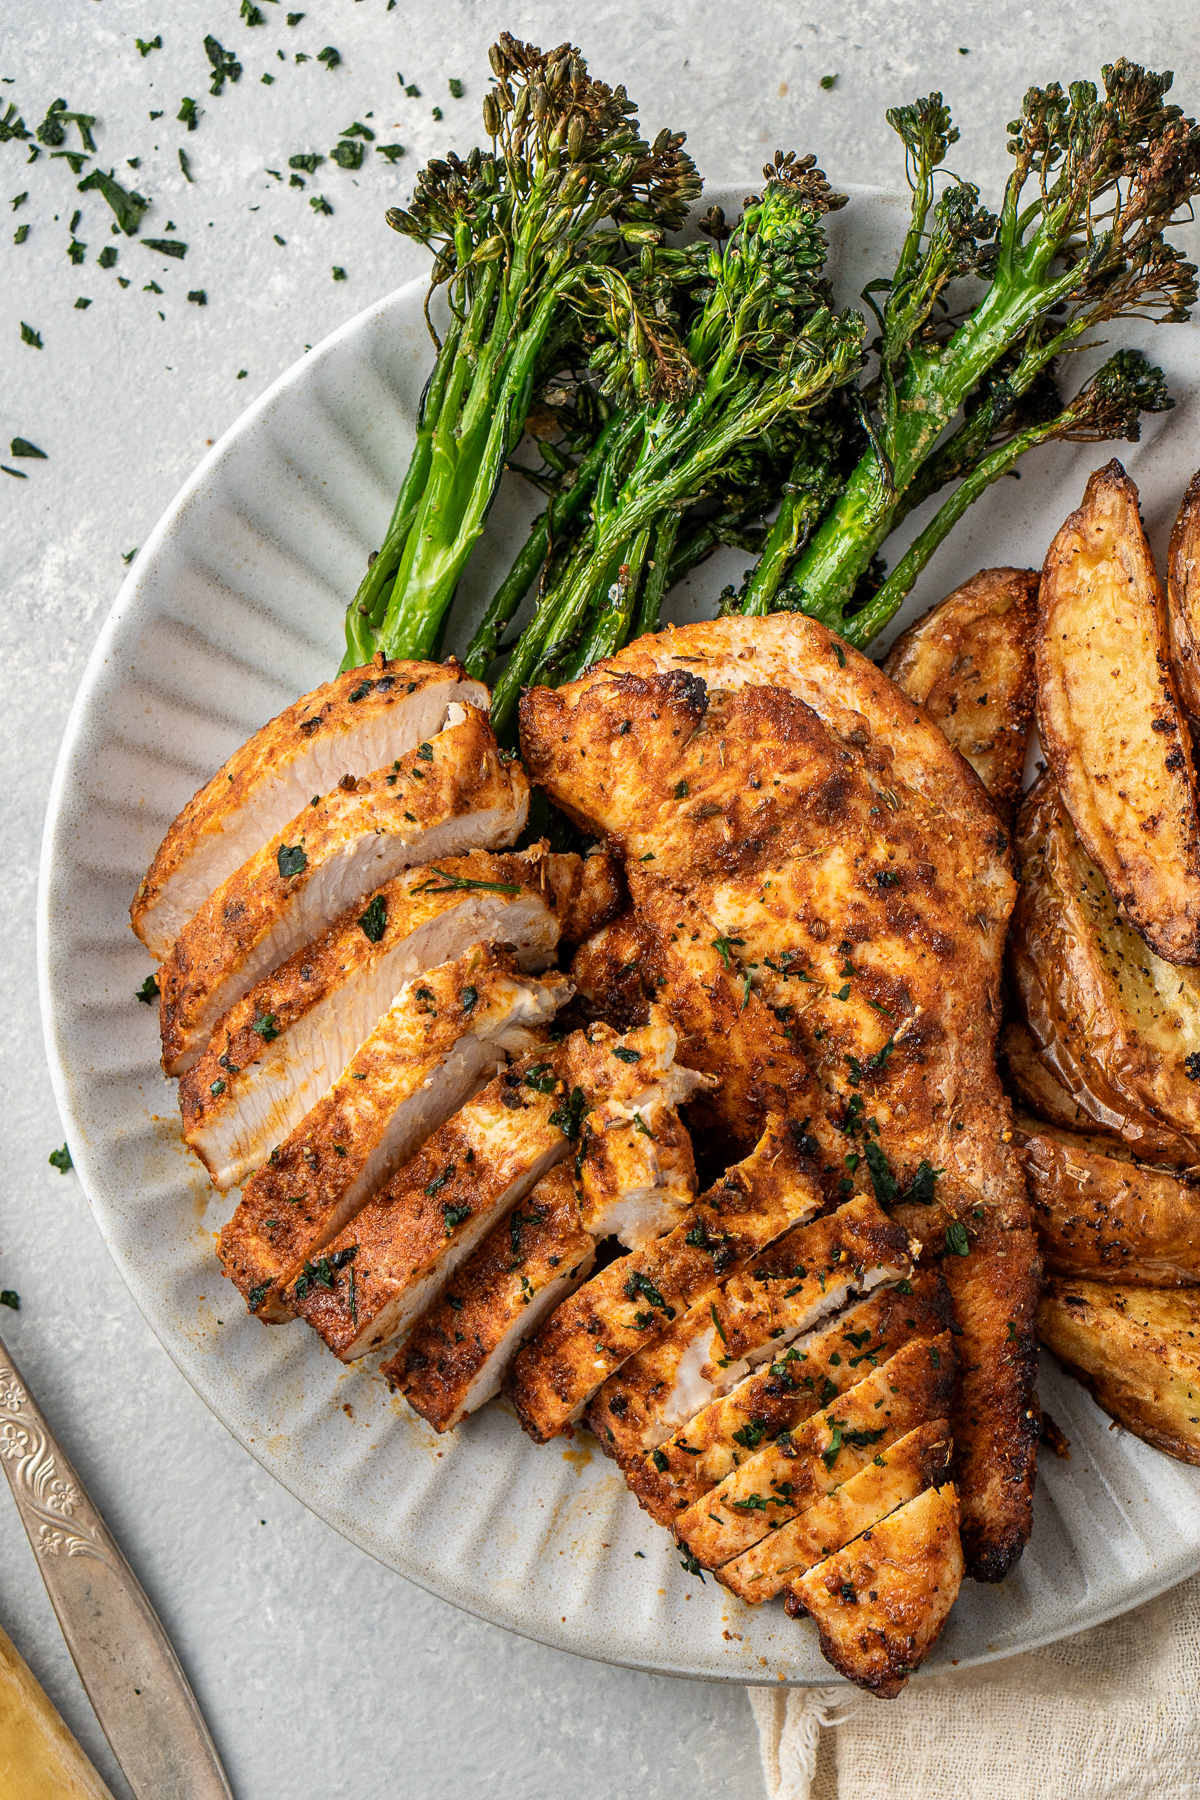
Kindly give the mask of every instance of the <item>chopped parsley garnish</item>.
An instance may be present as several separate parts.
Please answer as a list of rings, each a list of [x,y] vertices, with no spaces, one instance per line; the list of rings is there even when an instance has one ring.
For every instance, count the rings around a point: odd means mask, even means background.
[[[141,242],[152,251],[168,257],[181,260],[186,256],[188,245],[177,240],[165,239],[146,239]]]
[[[184,96],[177,117],[178,121],[184,123],[189,131],[197,130],[199,119],[203,114],[203,109],[199,109],[194,98]]]
[[[440,886],[431,878],[411,889],[412,895],[427,892],[438,893],[464,890],[480,890],[515,895],[522,891],[520,884],[507,884],[458,876],[433,866],[431,875],[438,877],[444,885]]]
[[[425,761],[432,762],[434,759],[434,753],[432,745],[427,742],[422,742],[418,747],[416,753],[417,757]]]
[[[443,1208],[443,1216],[446,1236],[450,1237],[458,1226],[464,1222],[471,1214],[472,1208],[468,1205],[452,1205]]]
[[[405,147],[399,143],[386,145],[376,144],[375,149],[376,153],[382,155],[392,164],[405,154]]]
[[[635,1271],[631,1275],[625,1285],[624,1291],[627,1298],[632,1300],[640,1293],[654,1309],[663,1313],[668,1320],[673,1320],[676,1315],[675,1308],[669,1305],[651,1279],[640,1271]]]
[[[309,152],[295,154],[289,157],[287,166],[294,170],[301,170],[307,173],[314,173],[319,165],[326,159],[319,153]],[[367,682],[365,691],[369,691],[372,684]]]
[[[908,1187],[902,1197],[905,1202],[923,1204],[933,1203],[936,1177],[945,1171],[934,1169],[928,1161],[923,1159],[920,1163]]]
[[[255,1313],[261,1305],[269,1292],[272,1285],[269,1281],[251,1289],[247,1296],[247,1305],[250,1312]],[[299,1281],[296,1288],[299,1289]]]
[[[682,1546],[678,1546],[683,1552],[679,1566],[686,1572],[692,1575],[698,1576],[702,1583],[706,1585],[704,1573],[694,1554]]]
[[[106,245],[101,251],[97,259],[98,266],[107,269],[115,266],[119,254],[116,246]]]
[[[733,1440],[749,1450],[756,1449],[766,1434],[767,1426],[756,1420],[751,1420],[732,1434]]]
[[[160,987],[154,974],[147,976],[139,989],[135,991],[135,998],[142,1003],[148,1005],[160,996]]]
[[[660,1449],[655,1449],[652,1453],[651,1459],[654,1464],[656,1469],[661,1473],[666,1473],[669,1468],[669,1462],[667,1457]]]
[[[214,1097],[218,1097],[224,1093],[227,1085],[224,1079],[218,1079],[211,1084],[210,1089],[210,1095]]]
[[[372,899],[363,914],[359,916],[357,923],[369,941],[377,945],[382,939],[386,930],[387,920],[387,909],[385,896],[378,892]]]
[[[277,863],[280,876],[284,878],[290,878],[302,873],[307,866],[307,855],[302,846],[281,845],[277,853]]]
[[[330,159],[342,169],[355,170],[361,168],[365,153],[365,145],[350,139],[343,138],[330,152]]]
[[[14,1290],[5,1289],[0,1291],[0,1304],[15,1311],[20,1311],[20,1295]]]
[[[64,1175],[74,1166],[68,1146],[65,1142],[61,1147],[51,1152],[48,1158],[49,1164]]]
[[[719,936],[712,941],[712,947],[716,948],[721,956],[724,968],[728,970],[732,967],[730,954],[733,947],[744,945],[745,939],[725,936]]]
[[[652,1141],[657,1141],[654,1134],[646,1124],[640,1112],[635,1111],[632,1120],[634,1130]]]
[[[119,228],[125,235],[134,236],[139,228],[142,216],[148,209],[150,202],[135,191],[127,191],[116,180],[111,170],[107,173],[96,167],[77,186],[78,192],[99,191],[114,213]]]
[[[40,349],[44,347],[40,333],[24,321],[20,321],[20,336],[23,343]]]
[[[451,1180],[456,1171],[455,1163],[450,1163],[439,1176],[432,1179],[425,1188],[425,1192],[428,1197],[433,1197]]]
[[[325,64],[331,72],[342,60],[339,51],[331,45],[327,45],[317,54],[316,61]]]
[[[468,985],[460,990],[460,1001],[464,1012],[469,1013],[473,1010],[478,1001],[478,989],[473,985]]]
[[[952,1220],[947,1226],[945,1236],[945,1245],[948,1252],[965,1258],[970,1252],[970,1243],[966,1227],[959,1220]]]
[[[272,1042],[280,1035],[277,1017],[274,1013],[260,1013],[253,1019],[251,1028],[265,1042]]]
[[[635,1064],[641,1060],[641,1053],[633,1050],[623,1045],[615,1045],[612,1051],[612,1055],[623,1062],[629,1064]]]
[[[557,1083],[557,1078],[553,1070],[553,1065],[547,1062],[533,1064],[527,1071],[523,1079],[523,1084],[536,1092],[546,1095],[552,1094]]]
[[[675,785],[674,792],[674,796],[677,800],[689,797],[689,785],[687,780],[681,780]]]
[[[710,1305],[710,1314],[714,1328],[723,1345],[727,1345],[727,1339],[726,1334],[722,1326],[716,1308],[714,1301]]]
[[[882,1205],[887,1205],[895,1201],[899,1193],[899,1187],[887,1157],[878,1142],[868,1137],[864,1151],[876,1199]]]
[[[578,1138],[586,1106],[586,1099],[582,1088],[576,1085],[568,1098],[550,1114],[549,1123],[559,1129],[571,1140]]]
[[[464,97],[465,89],[463,82],[457,78],[449,78],[448,82],[448,86],[451,96],[457,99]]]
[[[142,58],[150,54],[153,50],[162,48],[162,42],[161,35],[156,35],[153,39],[147,40],[135,37],[135,44]]]
[[[220,95],[227,80],[235,84],[239,81],[243,71],[241,63],[237,61],[232,52],[226,51],[211,34],[206,34],[203,43],[212,71],[209,92],[215,96]]]
[[[336,265],[332,267],[332,278],[336,281],[343,281],[347,279],[345,269]]]

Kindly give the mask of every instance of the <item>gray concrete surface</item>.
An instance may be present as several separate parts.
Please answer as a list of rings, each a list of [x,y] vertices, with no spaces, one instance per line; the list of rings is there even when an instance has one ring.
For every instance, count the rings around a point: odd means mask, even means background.
[[[42,816],[62,726],[91,644],[123,576],[121,556],[139,543],[201,454],[257,391],[344,317],[419,269],[415,251],[384,228],[381,215],[429,153],[474,142],[489,39],[502,27],[545,43],[572,36],[606,78],[626,81],[650,127],[681,125],[712,178],[750,178],[776,143],[814,149],[834,180],[897,186],[902,177],[885,107],[939,85],[953,102],[963,135],[957,164],[994,188],[1004,170],[1004,126],[1029,81],[1088,74],[1119,53],[1177,69],[1177,93],[1190,112],[1200,106],[1200,61],[1190,9],[1148,0],[1137,6],[864,0],[750,0],[741,6],[594,0],[590,7],[460,0],[311,0],[296,28],[267,0],[262,28],[239,22],[235,0],[6,0],[0,33],[0,115],[11,100],[33,127],[56,95],[98,118],[99,161],[154,200],[142,236],[178,235],[190,245],[185,263],[171,263],[122,238],[115,270],[97,267],[110,217],[97,195],[77,196],[66,163],[0,143],[1,201],[28,190],[0,242],[0,440],[22,434],[50,454],[21,481],[0,475],[0,657],[7,977],[0,988],[4,1150],[0,1187],[0,1286],[20,1291],[21,1312],[0,1312],[0,1325],[76,1464],[156,1602],[200,1696],[240,1800],[365,1800],[411,1793],[438,1800],[503,1792],[584,1800],[753,1800],[763,1791],[749,1710],[740,1694],[584,1664],[479,1624],[385,1572],[300,1508],[224,1433],[152,1338],[106,1254],[77,1181],[47,1167],[47,1152],[63,1139],[43,1062],[34,968],[34,898]],[[12,1508],[0,1494],[0,1619],[118,1793],[125,1791],[80,1690]],[[370,112],[381,142],[403,141],[409,154],[392,169],[377,156],[356,176],[326,164],[302,194],[264,174],[297,150],[327,150],[339,129]],[[211,97],[201,40],[210,31],[244,61],[242,82]],[[85,262],[68,261],[68,223],[78,206]],[[174,118],[185,94],[205,109],[194,133]],[[293,58],[337,46],[339,68]],[[158,34],[164,46],[142,59],[133,39]],[[20,320],[41,332],[41,351],[20,342]],[[313,194],[328,196],[332,217],[309,209]],[[465,81],[466,99],[449,97],[449,77]],[[422,94],[404,97],[396,72]]]

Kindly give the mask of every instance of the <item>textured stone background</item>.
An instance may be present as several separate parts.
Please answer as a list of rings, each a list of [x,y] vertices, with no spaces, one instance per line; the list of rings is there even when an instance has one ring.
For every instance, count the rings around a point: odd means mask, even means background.
[[[311,0],[297,28],[265,0],[266,27],[247,29],[230,0],[6,0],[0,34],[0,108],[14,100],[32,128],[54,96],[98,117],[99,162],[154,199],[142,235],[162,236],[171,220],[189,255],[172,263],[123,238],[115,270],[96,267],[111,221],[98,195],[77,197],[66,164],[0,144],[1,201],[29,190],[0,242],[0,440],[23,434],[50,454],[20,481],[0,475],[0,658],[8,976],[0,988],[4,1150],[0,1203],[0,1286],[21,1292],[22,1312],[0,1314],[0,1325],[76,1464],[153,1597],[196,1687],[240,1800],[366,1800],[404,1792],[444,1800],[499,1791],[585,1800],[755,1800],[762,1790],[750,1713],[739,1693],[584,1664],[475,1622],[384,1571],[299,1507],[223,1432],[151,1337],[103,1247],[76,1179],[46,1167],[61,1131],[43,1064],[34,967],[34,897],[42,817],[61,730],[87,655],[124,572],[120,556],[141,542],[205,448],[268,382],[345,317],[420,269],[418,253],[382,226],[383,205],[406,193],[425,156],[474,142],[489,40],[503,27],[546,44],[572,35],[603,77],[627,82],[648,126],[681,125],[711,179],[750,179],[775,144],[814,150],[835,181],[898,186],[903,176],[883,111],[917,92],[943,88],[963,130],[956,162],[994,194],[1004,172],[1004,125],[1029,82],[1090,74],[1119,53],[1177,70],[1177,94],[1191,113],[1200,101],[1194,12],[1149,0],[1137,6],[852,0],[825,9],[801,0],[592,1],[590,7],[439,0]],[[0,1495],[0,1619],[114,1788],[126,1792],[82,1694],[13,1510]],[[302,195],[264,174],[299,149],[327,150],[340,128],[365,116],[409,153],[394,169],[375,156],[357,177],[326,164]],[[211,31],[244,62],[241,84],[210,97],[201,39]],[[68,220],[78,205],[85,263],[67,261]],[[332,42],[343,55],[338,69],[292,60]],[[195,133],[174,119],[185,93],[205,109]],[[158,34],[164,49],[141,59],[133,39]],[[20,343],[21,319],[41,332],[42,351]],[[311,195],[327,195],[331,218],[309,209]],[[177,147],[187,150],[195,184],[184,182]],[[448,77],[465,81],[466,99],[449,97]],[[208,306],[188,305],[186,291],[203,287]],[[404,98],[396,72],[422,91]]]

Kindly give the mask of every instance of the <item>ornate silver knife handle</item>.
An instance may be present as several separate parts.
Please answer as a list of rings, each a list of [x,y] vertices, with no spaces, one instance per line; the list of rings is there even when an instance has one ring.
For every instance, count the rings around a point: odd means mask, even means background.
[[[234,1800],[206,1725],[181,1666],[145,1593],[49,1430],[16,1365],[0,1341],[0,1458],[66,1641],[91,1704],[137,1800]]]

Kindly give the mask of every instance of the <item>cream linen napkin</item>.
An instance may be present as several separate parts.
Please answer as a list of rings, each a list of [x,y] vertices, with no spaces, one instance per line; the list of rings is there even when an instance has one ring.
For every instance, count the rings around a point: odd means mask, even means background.
[[[981,1669],[917,1680],[894,1702],[880,1702],[847,1688],[747,1691],[758,1726],[768,1800],[1200,1800],[1200,1577],[1196,1577],[1122,1618],[1042,1649]]]

